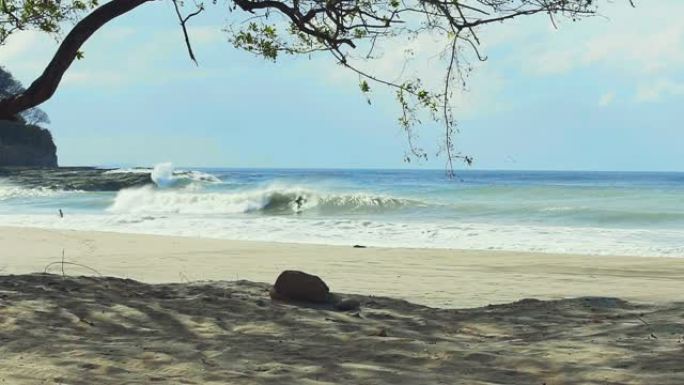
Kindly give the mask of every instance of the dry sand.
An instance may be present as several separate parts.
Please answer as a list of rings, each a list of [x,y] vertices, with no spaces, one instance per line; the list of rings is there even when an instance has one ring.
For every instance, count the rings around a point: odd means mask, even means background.
[[[338,247],[244,242],[88,232],[0,228],[0,274],[23,274],[16,276],[0,276],[0,384],[117,384],[130,383],[209,384],[511,384],[540,385],[619,384],[684,385],[684,259],[557,255],[523,253]],[[390,296],[430,306],[456,308],[448,310],[426,307],[395,299],[358,296],[362,303],[359,313],[270,302],[265,284],[226,281],[238,278],[271,283],[283,269],[300,269],[322,276],[336,292]],[[62,248],[68,261],[87,265],[108,276],[129,277],[148,283],[120,279],[29,274],[61,259]],[[88,270],[66,264],[66,274],[86,274]],[[203,284],[186,282],[211,279],[224,281]],[[50,271],[62,274],[59,264]],[[571,298],[596,295],[602,298]],[[532,297],[544,300],[519,300]]]
[[[236,241],[126,234],[0,227],[0,274],[18,274],[42,272],[49,263],[59,261],[63,249],[67,261],[87,265],[107,276],[130,278],[148,283],[181,282],[204,280],[246,280],[271,283],[283,269],[299,269],[323,277],[333,290],[340,292],[394,297],[429,306],[447,308],[465,308],[513,302],[524,298],[555,299],[584,296],[608,296],[646,303],[684,301],[684,258],[621,257],[541,254],[512,252],[425,249],[354,248],[348,247]],[[92,274],[89,270],[67,265],[68,274]],[[59,265],[49,271],[59,273]]]

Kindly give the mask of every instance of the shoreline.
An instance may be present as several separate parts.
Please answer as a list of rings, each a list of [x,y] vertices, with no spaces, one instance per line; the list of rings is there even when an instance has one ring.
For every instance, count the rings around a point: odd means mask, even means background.
[[[63,248],[66,261],[86,265],[107,276],[130,278],[149,283],[164,283],[215,280],[223,281],[244,280],[272,283],[281,270],[297,269],[321,276],[335,292],[393,297],[433,307],[450,308],[467,308],[512,302],[525,298],[549,300],[573,297],[592,296],[615,297],[637,302],[662,303],[684,300],[684,258],[606,256],[475,250],[396,248],[337,246],[246,241],[108,232],[95,232],[0,226],[0,274],[22,274],[40,272],[50,263],[60,261]],[[67,274],[93,274],[76,266],[67,266]]]
[[[326,243],[316,240],[289,241],[276,239],[243,239],[214,235],[199,235],[192,233],[184,233],[149,231],[142,229],[123,229],[111,227],[97,228],[93,230],[82,226],[63,226],[47,225],[43,223],[20,224],[11,223],[0,223],[0,228],[46,230],[55,231],[133,235],[139,235],[174,238],[199,239],[214,241],[245,242],[276,244],[330,247],[351,247],[355,245],[360,245],[364,248],[385,249],[449,251],[463,252],[512,253],[516,254],[525,253],[540,255],[552,255],[561,256],[566,255],[570,256],[622,258],[665,258],[684,259],[684,254],[675,254],[667,253],[653,254],[647,253],[639,255],[621,252],[614,253],[610,252],[572,251],[558,251],[551,249],[537,250],[496,247],[452,247],[440,245],[434,246],[417,246],[402,244],[395,246],[383,244],[377,245],[361,241],[349,241],[349,243]],[[589,227],[570,227],[560,226],[556,228],[564,231],[573,230],[586,231],[597,230]],[[630,229],[600,229],[612,231],[627,231]]]
[[[299,245],[306,246],[341,248],[359,246],[363,248],[398,250],[433,250],[443,252],[451,251],[456,252],[476,252],[499,253],[521,253],[541,255],[597,257],[620,258],[667,258],[684,259],[684,256],[666,255],[633,255],[613,254],[536,251],[506,249],[454,248],[437,246],[433,247],[391,246],[376,246],[350,242],[349,244],[335,244],[315,242],[291,242],[276,240],[266,240],[232,239],[215,236],[201,236],[177,234],[170,234],[147,232],[139,232],[108,229],[94,230],[86,230],[74,228],[44,227],[36,226],[32,225],[0,224],[0,232],[4,229],[11,229],[15,230],[19,229],[40,230],[63,232],[92,233],[97,234],[114,234],[138,236],[144,236],[189,239],[215,241],[240,242],[259,244]]]

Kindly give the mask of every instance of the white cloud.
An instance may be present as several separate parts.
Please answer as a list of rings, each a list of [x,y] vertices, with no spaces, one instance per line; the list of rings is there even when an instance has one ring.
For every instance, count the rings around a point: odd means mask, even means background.
[[[598,66],[611,71],[644,74],[663,73],[681,68],[684,64],[684,24],[665,30],[646,35],[633,33],[629,34],[614,34],[598,36],[576,46],[571,46],[563,48],[557,47],[551,48],[545,44],[539,48],[537,52],[528,53],[525,62],[530,63],[525,66],[527,71],[536,74],[546,75],[567,73],[581,68]]]
[[[128,82],[128,76],[122,72],[118,72],[105,70],[71,70],[66,72],[62,81],[61,86],[65,87],[72,86],[98,87],[109,86],[119,86]]]
[[[25,84],[29,83],[42,72],[43,68],[50,60],[57,46],[55,41],[45,34],[33,31],[17,32],[11,36],[4,46],[0,46],[0,64],[8,68],[14,76]]]
[[[545,51],[535,55],[531,62],[532,65],[525,67],[525,71],[546,75],[553,75],[566,73],[574,69],[578,66],[576,59],[579,53],[568,50],[559,52],[551,51]]]
[[[26,31],[24,32],[16,32],[8,38],[6,45],[2,46],[2,58],[3,62],[16,60],[21,57],[29,53],[36,51],[34,47],[40,43],[42,43],[44,35],[40,33],[32,31]]]
[[[550,31],[549,19],[542,17],[522,18],[513,22],[487,26],[479,32],[484,54],[497,54],[489,61],[478,65],[468,82],[471,92],[457,92],[453,99],[461,116],[483,111],[491,112],[506,107],[507,101],[497,97],[511,77],[520,77],[519,73],[506,72],[506,64],[512,64],[526,76],[557,75],[583,68],[590,68],[623,76],[626,82],[634,84],[637,101],[651,101],[680,93],[677,83],[672,81],[684,68],[684,24],[679,20],[684,11],[684,2],[680,0],[660,0],[657,4],[641,5],[635,10],[620,1],[605,6],[602,11],[612,20],[597,18],[576,23],[562,22],[559,31]],[[212,67],[209,61],[217,47],[228,50],[225,33],[215,20],[208,24],[191,26],[189,32],[202,65],[199,69],[189,64],[178,26],[133,28],[122,25],[107,26],[85,48],[86,59],[78,62],[68,71],[64,81],[66,86],[114,86],[171,81],[191,77],[216,77],[236,67]],[[445,38],[422,33],[413,41],[402,38],[387,41],[380,48],[381,58],[368,62],[357,62],[361,68],[390,80],[420,76],[429,88],[438,88],[444,81],[445,61],[439,54],[444,50]],[[0,64],[6,65],[23,83],[28,83],[40,73],[56,48],[54,40],[42,34],[27,32],[12,37],[6,46],[0,48]],[[327,81],[354,89],[359,77],[334,65],[331,58],[305,62],[308,73],[314,72]],[[600,95],[599,106],[606,106],[614,102],[615,94]],[[407,50],[413,53],[404,66]],[[168,67],[172,60],[176,68]],[[360,47],[357,54],[364,52]]]
[[[186,53],[180,28],[170,27],[140,28],[113,25],[106,27],[87,41],[83,48],[85,56],[83,60],[76,60],[65,74],[60,88],[85,87],[96,87],[118,88],[136,84],[162,84],[172,81],[182,81],[187,79],[212,78],[224,77],[235,71],[234,67],[214,67],[208,62],[199,67],[193,65]],[[56,50],[58,45],[57,41],[47,35],[31,31],[14,34],[10,38],[5,46],[0,47],[0,64],[6,67],[25,85],[29,84],[42,72]],[[226,41],[225,34],[219,25],[193,26],[189,30],[196,53],[201,61],[205,54],[210,54],[218,47],[228,50],[229,46],[220,44]]]
[[[105,27],[96,34],[96,39],[108,40],[108,42],[130,41],[130,39],[135,37],[136,35],[140,33],[140,30],[132,27],[122,26],[112,26],[110,25]]]
[[[531,35],[532,49],[522,50],[519,59],[528,72],[542,75],[566,73],[581,68],[594,67],[620,73],[647,75],[678,71],[684,68],[684,23],[681,23],[680,16],[684,11],[684,1],[663,0],[657,3],[639,6],[635,9],[628,7],[620,1],[615,4],[605,4],[604,13],[612,17],[608,19],[598,18],[561,26],[559,33],[544,35],[540,40],[538,35]]]
[[[448,48],[448,40],[443,36],[427,34],[422,34],[410,39],[404,36],[393,38],[377,43],[372,59],[357,58],[348,60],[354,67],[377,78],[397,83],[417,78],[421,80],[423,87],[434,92],[442,92],[448,64],[445,54]],[[482,112],[492,113],[509,108],[507,100],[492,100],[491,95],[496,95],[505,86],[506,77],[487,63],[482,63],[471,57],[470,63],[474,70],[466,74],[466,90],[462,86],[459,78],[455,79],[451,100],[455,113],[459,120],[471,118]],[[316,60],[305,63],[308,72],[317,74],[325,81],[336,86],[354,90],[358,88],[359,76],[355,73],[334,64],[334,59],[321,54]],[[371,80],[372,100],[393,100],[393,90]],[[367,47],[360,47],[353,51],[357,56],[367,52]],[[462,68],[466,69],[466,64],[462,63]],[[395,104],[388,103],[392,108]]]
[[[611,91],[604,94],[599,98],[598,105],[601,107],[606,107],[613,103],[615,96],[616,96],[614,92]]]
[[[662,79],[647,85],[642,85],[638,88],[637,93],[635,98],[637,102],[656,102],[661,100],[665,96],[671,96],[684,95],[684,83],[675,82],[668,79]]]
[[[677,17],[667,21],[665,25],[654,27],[647,31],[637,31],[632,28],[629,32],[625,30],[623,24],[619,24],[622,28],[612,33],[597,37],[586,44],[586,52],[582,60],[586,64],[603,63],[613,67],[626,68],[644,73],[659,73],[680,68],[684,65],[684,25]]]
[[[224,43],[228,41],[226,32],[224,32],[220,26],[209,25],[209,26],[188,27],[188,31],[191,41],[193,45],[207,45],[220,43]]]
[[[625,2],[603,3],[602,13],[608,17],[599,17],[575,23],[562,23],[558,31],[549,34],[546,23],[528,20],[520,20],[511,24],[524,30],[527,34],[517,36],[512,40],[504,41],[507,45],[515,48],[500,58],[532,80],[546,77],[570,74],[579,71],[594,73],[598,81],[597,85],[608,84],[612,87],[633,88],[635,95],[633,100],[638,102],[653,101],[682,94],[677,81],[684,72],[684,26],[679,17],[684,11],[684,2],[677,0],[662,0],[656,3],[640,4],[635,8],[628,7]],[[614,96],[602,95],[599,101],[599,106],[605,106],[613,102]]]
[[[638,100],[656,99],[679,94],[676,86],[657,84],[655,78],[675,78],[684,71],[684,25],[679,18],[684,12],[684,0],[661,0],[657,3],[641,4],[632,9],[627,2],[602,3],[602,16],[576,22],[560,20],[558,30],[554,30],[546,17],[528,17],[506,23],[486,26],[478,32],[483,45],[482,52],[492,58],[482,65],[478,65],[468,84],[473,92],[458,92],[454,99],[462,110],[470,112],[483,111],[493,112],[493,106],[507,102],[497,97],[509,78],[518,80],[521,75],[533,82],[546,76],[555,76],[581,70],[594,72],[608,87],[632,87],[639,95]],[[432,87],[443,83],[444,61],[438,54],[444,49],[444,39],[423,34],[413,41],[396,40],[384,43],[381,58],[372,62],[359,64],[362,68],[393,80],[400,74],[407,76],[419,74]],[[340,74],[339,68],[329,66],[325,71],[329,77],[346,86],[357,81],[356,76]],[[598,105],[604,107],[613,103],[616,96],[613,91],[599,96]],[[416,53],[404,66],[407,48]],[[651,84],[642,87],[637,91],[637,84]]]

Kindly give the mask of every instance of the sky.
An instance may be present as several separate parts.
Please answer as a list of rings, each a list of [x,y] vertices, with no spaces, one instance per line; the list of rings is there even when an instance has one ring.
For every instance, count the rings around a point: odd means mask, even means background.
[[[374,86],[370,105],[359,91],[358,77],[344,70],[328,56],[282,57],[274,64],[232,47],[224,30],[228,22],[225,8],[211,5],[206,13],[192,19],[190,33],[200,66],[189,61],[170,2],[151,2],[103,27],[84,47],[85,57],[72,66],[54,97],[41,106],[49,115],[61,165],[148,166],[163,162],[192,167],[375,168],[444,168],[445,156],[437,156],[442,126],[427,123],[417,129],[419,142],[430,154],[429,160],[405,164],[406,138],[397,122],[399,107],[390,92]],[[680,0],[639,1],[634,9],[626,1],[618,0],[601,6],[601,16],[579,22],[561,21],[556,29],[544,15],[490,26],[479,31],[487,61],[474,64],[474,71],[467,81],[467,89],[454,98],[459,134],[455,137],[457,150],[474,157],[476,169],[684,171],[684,134],[682,112],[684,95],[684,2]],[[27,85],[40,73],[56,49],[56,41],[37,33],[25,32],[12,37],[6,46],[0,47],[0,63]],[[439,47],[429,35],[411,42],[390,42],[380,51],[384,55],[368,68],[390,76],[403,70],[404,46],[411,46],[417,54],[410,68],[435,84],[441,79],[444,64],[434,57]]]

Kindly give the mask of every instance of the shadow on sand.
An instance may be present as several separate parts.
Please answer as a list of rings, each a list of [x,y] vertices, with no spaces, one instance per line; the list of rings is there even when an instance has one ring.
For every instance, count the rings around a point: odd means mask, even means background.
[[[120,384],[125,383],[224,384],[523,384],[528,385],[633,384],[684,385],[684,304],[636,305],[614,298],[583,298],[554,301],[524,300],[510,304],[471,309],[446,310],[424,307],[395,299],[355,296],[363,304],[359,312],[337,312],[329,309],[270,302],[267,285],[247,281],[152,285],[117,278],[67,277],[45,274],[0,277],[0,383]]]

